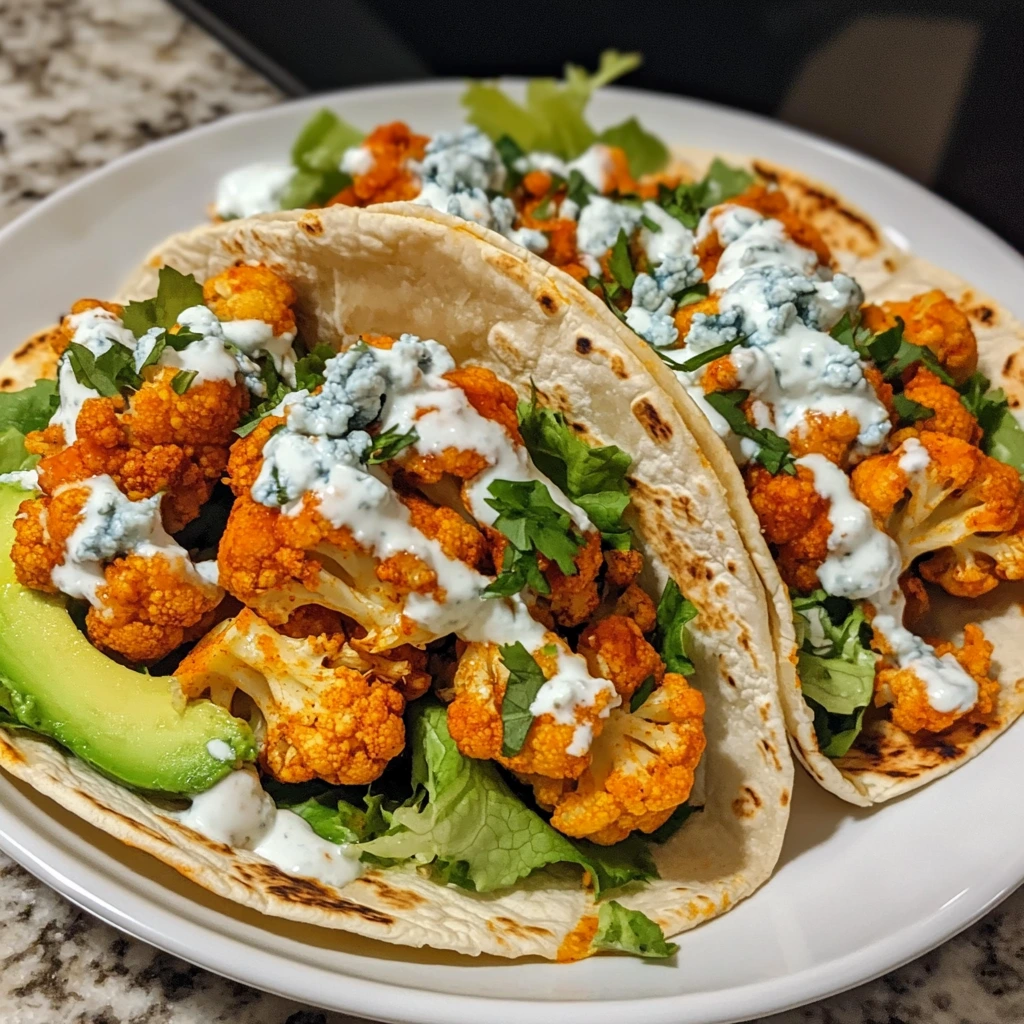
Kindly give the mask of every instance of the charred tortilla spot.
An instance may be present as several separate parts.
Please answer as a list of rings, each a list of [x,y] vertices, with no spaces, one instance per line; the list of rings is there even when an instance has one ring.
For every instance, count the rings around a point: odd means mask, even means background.
[[[673,438],[673,432],[671,426],[663,420],[654,405],[647,398],[641,398],[633,406],[633,415],[652,439],[661,444],[667,443]]]
[[[592,343],[589,338],[580,335],[576,340],[575,345],[576,351],[581,355],[588,355],[592,349]]]
[[[758,709],[762,721],[767,722],[769,717],[769,708],[765,705],[760,705]]]
[[[379,900],[397,910],[411,910],[424,903],[425,899],[416,892],[397,888],[387,883],[383,878],[371,873],[358,878],[358,882],[371,888]]]
[[[13,764],[24,763],[24,759],[16,749],[8,744],[0,737],[0,756]]]
[[[242,881],[250,883],[260,891],[292,904],[360,917],[370,923],[386,926],[393,925],[396,920],[389,915],[337,895],[330,889],[311,879],[289,876],[271,864],[255,863],[236,863],[232,869]]]
[[[223,855],[231,855],[235,852],[232,847],[214,840],[173,819],[162,818],[165,825],[171,829],[176,830],[187,836],[193,842]]]
[[[540,926],[524,924],[506,916],[498,916],[488,921],[488,926],[497,931],[501,931],[516,938],[540,937],[545,938],[555,935],[550,929]]]
[[[967,311],[968,315],[982,324],[987,325],[994,324],[996,319],[996,311],[991,307],[985,304],[981,304]]]
[[[781,764],[774,746],[771,742],[766,739],[761,739],[760,744],[763,751],[766,756],[766,761],[769,757],[774,766],[776,771],[781,771]]]
[[[548,315],[554,315],[558,309],[558,304],[557,299],[551,292],[543,291],[537,295],[537,301],[541,309]]]
[[[740,818],[751,818],[757,814],[762,805],[762,800],[755,790],[750,785],[742,787],[741,795],[734,800],[732,806],[734,814]]]
[[[298,224],[302,230],[311,237],[315,237],[323,234],[324,228],[320,218],[315,212],[309,212],[300,217]]]
[[[896,267],[895,261],[888,257],[883,260],[883,264],[886,270],[890,273],[895,273]]]
[[[0,382],[0,391],[8,391],[14,388],[16,382],[15,382],[13,378],[5,377]]]
[[[621,380],[628,380],[629,375],[622,358],[616,354],[613,354],[610,361],[610,366],[615,376]]]
[[[780,795],[780,805],[784,807],[788,806],[790,799],[790,795],[789,791],[784,789]]]
[[[732,675],[727,674],[725,678],[729,686],[736,688],[737,685]]]

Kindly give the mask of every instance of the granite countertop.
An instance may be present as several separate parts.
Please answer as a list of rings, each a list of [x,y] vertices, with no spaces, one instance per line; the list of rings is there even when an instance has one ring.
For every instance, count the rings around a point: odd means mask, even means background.
[[[0,225],[84,172],[148,141],[233,112],[266,106],[279,98],[278,92],[160,0],[0,0]],[[0,1019],[6,1024],[177,1024],[342,1024],[347,1018],[306,1008],[219,978],[121,934],[73,906],[0,854]],[[848,993],[772,1018],[773,1024],[863,1024],[913,1022],[944,1024],[1012,1022],[1024,1019],[1024,889],[965,933],[911,964]]]

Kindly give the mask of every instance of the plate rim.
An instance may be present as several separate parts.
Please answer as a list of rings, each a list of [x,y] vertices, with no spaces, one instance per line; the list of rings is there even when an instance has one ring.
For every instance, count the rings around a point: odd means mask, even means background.
[[[104,922],[155,947],[219,975],[283,997],[340,1011],[421,1024],[477,1024],[482,1014],[497,1023],[518,1024],[524,1009],[551,1006],[567,1024],[611,1021],[636,1008],[637,1000],[589,1001],[467,996],[346,975],[345,1002],[323,1001],[308,984],[319,975],[343,976],[315,964],[297,964],[284,954],[249,948],[241,941],[184,918],[144,894],[132,892],[99,869],[71,856],[0,800],[0,848],[43,883]],[[647,1024],[682,1024],[689,1021],[719,1024],[782,1011],[819,1000],[868,982],[932,950],[977,921],[1024,882],[1024,860],[1013,870],[996,873],[935,912],[842,957],[777,978],[754,981],[727,991],[656,996],[641,1001]],[[17,233],[96,182],[191,138],[217,135],[237,124],[260,121],[322,106],[335,106],[351,100],[399,98],[413,90],[445,96],[464,89],[463,80],[446,78],[345,89],[285,101],[224,117],[136,148],[68,183],[0,227],[0,252]],[[844,145],[766,116],[699,99],[619,86],[601,92],[633,100],[640,106],[649,99],[752,122],[784,141],[790,139],[871,176],[881,187],[895,188],[935,204],[1004,260],[1008,258],[1013,272],[1024,276],[1024,256],[987,226],[903,174]],[[177,922],[178,934],[151,926],[144,916],[133,915],[94,894],[73,878],[76,870],[120,891],[128,903],[146,907],[154,919],[170,918]],[[200,945],[188,943],[188,937],[207,937],[202,960],[195,958]],[[516,87],[526,79],[505,76],[501,82]],[[0,793],[11,786],[5,774],[0,772]],[[242,954],[229,962],[227,952],[236,949]],[[952,902],[962,906],[953,914]]]

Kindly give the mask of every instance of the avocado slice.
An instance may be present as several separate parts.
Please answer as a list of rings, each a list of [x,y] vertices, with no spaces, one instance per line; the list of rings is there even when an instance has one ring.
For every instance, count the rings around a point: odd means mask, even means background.
[[[249,725],[208,700],[186,701],[173,677],[147,676],[117,663],[93,647],[72,621],[64,596],[43,594],[17,584],[10,552],[14,539],[14,520],[21,502],[32,495],[16,486],[0,485],[0,724],[6,711],[14,723],[53,739],[114,780],[139,790],[184,795],[202,792],[233,770],[239,762],[255,760],[257,746]]]

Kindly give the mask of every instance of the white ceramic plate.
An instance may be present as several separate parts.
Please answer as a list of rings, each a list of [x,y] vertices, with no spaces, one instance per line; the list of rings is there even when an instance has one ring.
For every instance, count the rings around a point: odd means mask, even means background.
[[[673,964],[652,964],[626,958],[599,958],[568,966],[466,959],[370,943],[336,932],[284,924],[215,899],[163,866],[112,841],[7,777],[0,778],[0,846],[20,863],[81,906],[135,936],[233,979],[326,1007],[392,1021],[517,1024],[530,1014],[589,1024],[641,1019],[645,1024],[729,1021],[766,1014],[828,995],[876,976],[934,947],[982,915],[1024,879],[1024,817],[1010,810],[1018,806],[1019,765],[1024,761],[1024,729],[1018,726],[970,764],[933,786],[871,812],[853,809],[819,790],[799,772],[791,825],[777,873],[761,891],[727,915],[681,937],[678,958]],[[364,128],[400,117],[426,133],[459,126],[461,83],[435,83],[347,92],[238,117],[155,144],[79,181],[0,233],[0,304],[4,353],[36,329],[49,325],[78,295],[109,295],[149,248],[166,235],[200,222],[219,175],[243,162],[282,156],[305,116],[324,102]],[[1008,246],[952,207],[899,175],[841,148],[764,120],[705,104],[612,88],[597,96],[589,113],[599,127],[635,113],[663,138],[724,152],[755,154],[790,165],[832,185],[883,223],[894,239],[977,284],[1024,319],[1024,262]]]

